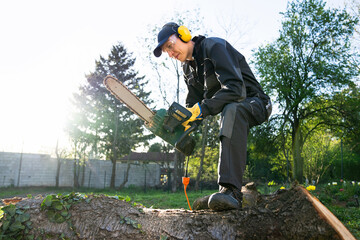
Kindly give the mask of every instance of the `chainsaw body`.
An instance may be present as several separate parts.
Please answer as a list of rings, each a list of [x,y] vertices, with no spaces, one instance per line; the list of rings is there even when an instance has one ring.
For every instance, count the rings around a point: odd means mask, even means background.
[[[143,119],[147,128],[153,133],[172,145],[178,150],[188,156],[193,152],[195,145],[195,141],[189,134],[197,128],[197,124],[193,123],[189,125],[183,125],[185,121],[189,119],[192,114],[186,108],[175,102],[170,106],[169,110],[161,109],[155,112],[148,108],[144,102],[143,102],[120,81],[113,76],[109,75],[104,80],[104,84],[109,91],[118,99],[125,104],[128,108],[142,119]]]
[[[144,125],[150,130],[150,131],[161,138],[165,141],[172,145],[181,152],[188,156],[193,152],[196,143],[194,139],[189,134],[197,128],[196,124],[191,125],[186,131],[185,128],[182,124],[191,117],[191,113],[187,109],[183,107],[178,103],[174,102],[168,110],[162,109],[158,110],[152,118],[152,121]]]

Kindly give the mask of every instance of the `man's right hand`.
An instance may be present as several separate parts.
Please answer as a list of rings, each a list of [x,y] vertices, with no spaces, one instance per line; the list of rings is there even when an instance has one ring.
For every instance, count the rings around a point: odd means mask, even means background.
[[[192,116],[186,121],[183,123],[181,124],[185,127],[185,131],[190,127],[189,123],[192,122],[204,119],[200,116],[202,116],[202,113],[201,108],[199,103],[195,103],[193,107],[189,108],[186,108],[187,110],[191,112]]]

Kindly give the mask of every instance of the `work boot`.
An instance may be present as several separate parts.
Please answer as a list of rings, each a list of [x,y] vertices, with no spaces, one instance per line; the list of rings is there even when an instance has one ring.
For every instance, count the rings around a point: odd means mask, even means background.
[[[224,187],[222,185],[220,191],[211,195],[209,199],[208,204],[209,208],[215,211],[221,211],[235,209],[241,209],[242,205],[242,194],[240,190],[232,186]]]
[[[211,195],[209,195],[207,196],[201,197],[196,199],[193,204],[192,209],[195,210],[200,210],[209,209],[208,202],[209,199]]]

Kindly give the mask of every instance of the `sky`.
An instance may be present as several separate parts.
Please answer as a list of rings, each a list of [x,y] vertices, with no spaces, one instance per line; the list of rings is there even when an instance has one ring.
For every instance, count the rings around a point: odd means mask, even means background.
[[[101,56],[107,56],[112,46],[121,42],[136,58],[144,54],[139,46],[139,39],[149,32],[149,25],[166,24],[166,19],[171,17],[175,10],[179,11],[199,8],[207,26],[214,26],[213,33],[220,32],[219,20],[231,16],[239,20],[239,26],[247,36],[246,44],[239,45],[240,50],[244,55],[251,54],[251,50],[276,38],[281,25],[281,12],[286,11],[287,0],[209,0],[205,1],[195,0],[183,0],[179,1],[167,0],[157,1],[85,0],[40,1],[40,0],[0,1],[0,151],[53,154],[57,140],[62,148],[68,147],[68,139],[64,131],[66,121],[71,109],[71,97],[86,80],[85,75],[95,70],[95,61]],[[333,5],[340,2],[333,0]],[[157,94],[153,94],[154,100]]]

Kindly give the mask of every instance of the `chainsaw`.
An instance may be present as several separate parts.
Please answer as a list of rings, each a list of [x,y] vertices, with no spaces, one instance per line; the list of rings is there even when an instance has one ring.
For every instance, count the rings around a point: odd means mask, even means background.
[[[162,109],[155,111],[153,111],[147,107],[144,103],[120,81],[111,75],[107,75],[104,80],[104,84],[109,91],[119,100],[123,103],[134,113],[142,119],[145,123],[145,127],[155,135],[158,136],[181,152],[186,156],[192,155],[195,145],[195,141],[190,134],[192,132],[197,128],[197,124],[193,122],[190,124],[184,124],[192,115],[186,108],[175,102],[170,106],[168,110]]]

